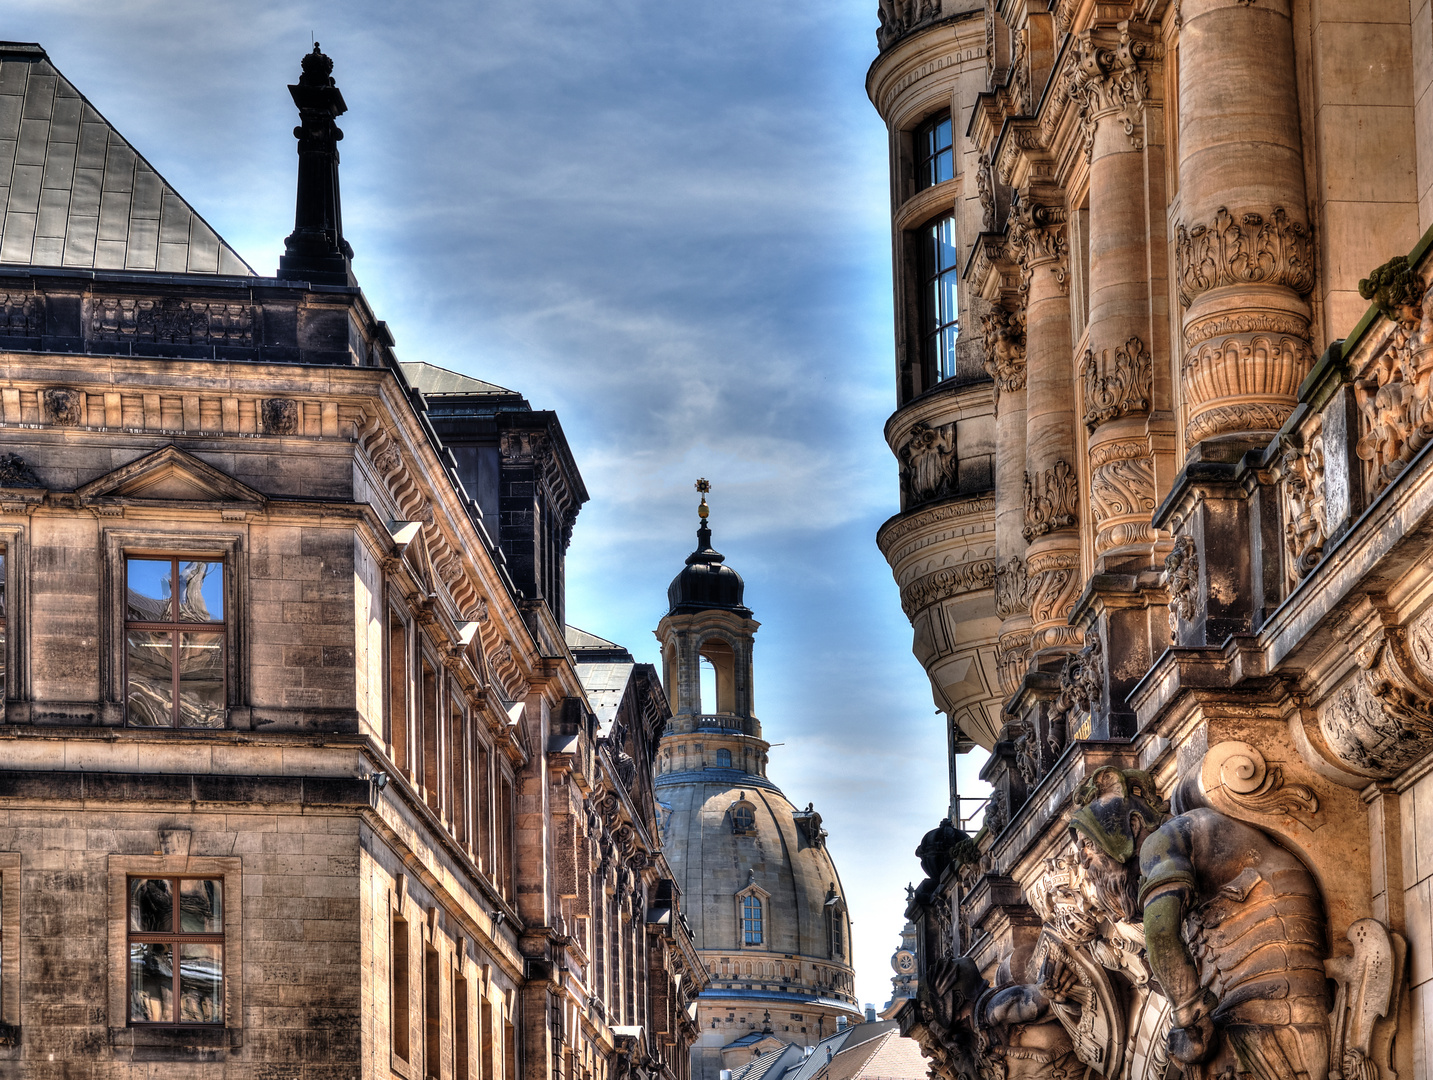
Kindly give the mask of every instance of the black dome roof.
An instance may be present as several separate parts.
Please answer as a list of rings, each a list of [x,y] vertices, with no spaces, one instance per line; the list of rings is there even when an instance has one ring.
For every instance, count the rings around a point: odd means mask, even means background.
[[[714,609],[729,610],[747,617],[752,613],[743,604],[744,583],[740,575],[732,567],[724,565],[724,556],[710,547],[711,532],[704,522],[698,531],[698,548],[686,559],[686,566],[672,581],[668,590],[669,614],[690,613]]]

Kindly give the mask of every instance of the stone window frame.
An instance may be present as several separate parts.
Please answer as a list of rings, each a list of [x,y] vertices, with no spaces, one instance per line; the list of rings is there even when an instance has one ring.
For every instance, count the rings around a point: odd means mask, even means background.
[[[731,805],[728,809],[728,816],[733,834],[741,836],[753,836],[757,834],[756,819],[756,805],[747,798],[744,792]],[[743,826],[738,822],[737,811],[742,809],[749,811],[751,816],[751,823],[749,827]]]
[[[5,702],[30,700],[31,686],[28,649],[19,647],[21,639],[28,641],[28,576],[19,569],[28,563],[28,536],[25,527],[18,525],[0,525],[0,555],[4,556],[3,572],[5,603],[3,622],[5,627],[3,653],[5,666],[4,691],[0,696],[0,718],[4,717]]]
[[[243,906],[242,858],[177,855],[109,855],[107,858],[107,1013],[112,1042],[117,1045],[175,1047],[177,1055],[188,1057],[191,1051],[182,1049],[175,1032],[182,1033],[182,1047],[191,1048],[197,1045],[217,1048],[242,1046],[243,1018]],[[224,1024],[132,1024],[129,1018],[129,879],[133,877],[201,877],[223,879],[223,927],[224,927]]]
[[[248,699],[244,674],[247,670],[247,555],[242,531],[228,530],[203,533],[181,533],[167,529],[107,528],[102,530],[101,592],[105,606],[100,619],[100,649],[101,687],[116,726],[127,725],[127,688],[125,680],[126,557],[152,555],[186,558],[200,557],[221,560],[224,565],[226,716],[222,728],[147,728],[143,730],[183,735],[235,728],[235,713]]]
[[[753,882],[735,894],[736,934],[738,949],[767,950],[773,934],[772,906],[770,902],[771,894]],[[759,898],[761,905],[761,941],[749,944],[746,941],[744,918],[744,901],[749,897]]]
[[[919,193],[955,179],[958,175],[957,164],[958,154],[953,110],[947,106],[927,115],[910,129],[911,151],[911,176],[913,193]],[[925,152],[925,139],[937,132],[942,122],[950,124],[949,143],[929,156]],[[938,162],[942,153],[950,153],[950,176],[942,180],[936,174],[928,183],[924,181],[925,166]]]

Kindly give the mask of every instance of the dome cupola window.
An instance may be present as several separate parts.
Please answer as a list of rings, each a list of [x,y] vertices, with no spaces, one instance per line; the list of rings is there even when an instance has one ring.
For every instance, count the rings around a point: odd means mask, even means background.
[[[827,923],[828,942],[830,957],[834,960],[840,961],[845,959],[845,906],[832,881],[829,886],[825,901],[823,906]]]
[[[755,813],[755,806],[747,800],[744,791],[739,796],[738,801],[733,804],[729,812],[733,833],[740,835],[747,835],[754,834],[756,830]]]
[[[716,766],[719,768],[732,768],[732,761],[731,750],[724,748],[716,750]]]
[[[765,903],[770,895],[755,882],[755,871],[752,867],[748,872],[748,885],[736,895],[740,947],[757,948],[764,946],[767,932]],[[751,964],[747,963],[747,974],[751,975]]]

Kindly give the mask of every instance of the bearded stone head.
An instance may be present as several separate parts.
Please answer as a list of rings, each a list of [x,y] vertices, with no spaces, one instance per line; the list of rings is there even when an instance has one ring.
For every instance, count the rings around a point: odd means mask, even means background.
[[[1168,818],[1168,804],[1159,798],[1151,777],[1142,770],[1123,770],[1108,765],[1097,770],[1078,789],[1075,796],[1076,809],[1069,824],[1088,895],[1114,921],[1134,921],[1140,919],[1138,853],[1146,837]]]

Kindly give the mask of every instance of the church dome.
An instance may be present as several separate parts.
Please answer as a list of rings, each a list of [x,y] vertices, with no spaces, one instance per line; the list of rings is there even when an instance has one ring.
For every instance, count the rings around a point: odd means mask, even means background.
[[[715,609],[730,610],[747,616],[751,613],[743,604],[744,582],[736,570],[724,564],[724,556],[711,547],[711,532],[704,520],[698,531],[698,548],[687,558],[685,567],[672,581],[668,590],[669,614],[687,613]]]

